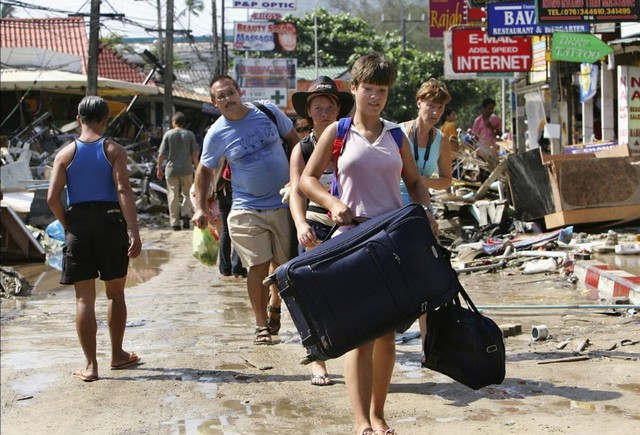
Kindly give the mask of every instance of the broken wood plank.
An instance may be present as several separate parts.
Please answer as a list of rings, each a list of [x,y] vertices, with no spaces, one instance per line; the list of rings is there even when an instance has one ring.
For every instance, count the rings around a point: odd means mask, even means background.
[[[480,199],[484,197],[489,189],[492,183],[498,179],[505,171],[507,167],[507,160],[502,160],[491,173],[487,179],[483,183],[478,190],[475,195],[475,199]]]
[[[556,359],[548,360],[538,361],[538,364],[549,364],[556,363],[573,362],[582,361],[590,359],[590,357],[585,355],[580,355],[582,356],[574,356]]]

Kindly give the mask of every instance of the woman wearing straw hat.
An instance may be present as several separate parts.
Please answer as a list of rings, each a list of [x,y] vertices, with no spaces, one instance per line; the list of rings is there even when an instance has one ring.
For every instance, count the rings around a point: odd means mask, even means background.
[[[338,119],[348,115],[355,102],[351,93],[339,91],[334,81],[327,76],[320,76],[311,84],[306,92],[295,92],[292,97],[292,104],[298,115],[306,119],[312,127],[310,134],[299,142],[292,150],[290,161],[290,211],[295,224],[301,251],[313,248],[326,238],[333,224],[327,210],[312,202],[307,205],[307,199],[299,189],[299,181],[302,173],[318,139],[326,128]],[[325,361],[313,361],[312,366],[312,375],[311,384],[319,386],[325,386],[334,384],[327,373]],[[329,190],[333,173],[332,165],[327,167],[321,181],[325,187]]]

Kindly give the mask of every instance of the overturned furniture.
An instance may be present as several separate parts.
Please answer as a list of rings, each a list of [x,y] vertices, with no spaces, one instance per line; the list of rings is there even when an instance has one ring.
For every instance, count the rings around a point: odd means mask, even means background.
[[[522,220],[531,220],[544,219],[547,228],[555,228],[567,225],[612,221],[640,219],[640,163],[628,156],[610,157],[617,152],[568,155],[543,156],[537,148],[511,157],[507,161],[508,177],[514,208]],[[620,147],[616,154],[625,154],[625,150]]]

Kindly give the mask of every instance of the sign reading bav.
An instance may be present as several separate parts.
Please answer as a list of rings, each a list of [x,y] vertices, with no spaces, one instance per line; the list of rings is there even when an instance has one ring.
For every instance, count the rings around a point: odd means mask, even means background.
[[[557,32],[552,35],[551,59],[565,61],[583,63],[592,63],[596,62],[613,51],[611,47],[592,34],[580,34]]]

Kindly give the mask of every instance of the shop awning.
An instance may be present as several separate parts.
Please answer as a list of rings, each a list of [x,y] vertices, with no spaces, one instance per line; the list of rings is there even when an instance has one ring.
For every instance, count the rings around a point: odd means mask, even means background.
[[[77,94],[85,94],[87,85],[87,75],[56,70],[0,69],[0,89],[4,91],[27,90],[27,89],[43,91]],[[104,96],[160,95],[158,87],[98,77],[98,95]]]

